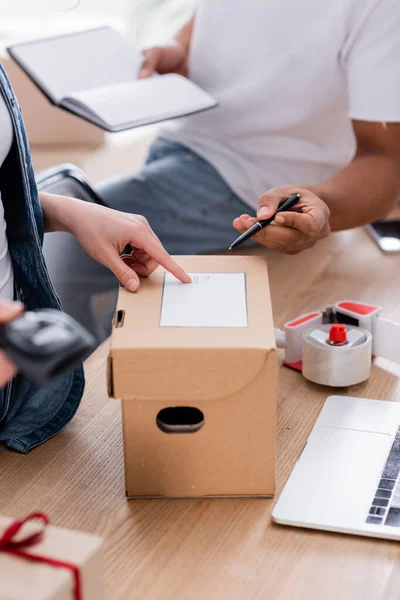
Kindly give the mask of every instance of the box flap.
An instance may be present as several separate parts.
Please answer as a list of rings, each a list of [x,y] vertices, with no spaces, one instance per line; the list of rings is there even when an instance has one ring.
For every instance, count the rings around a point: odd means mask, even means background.
[[[161,268],[142,282],[140,290],[133,295],[121,288],[111,343],[109,380],[113,396],[120,398],[150,398],[178,400],[211,399],[230,395],[249,384],[263,368],[269,353],[275,351],[275,344],[266,260],[262,257],[244,256],[194,256],[176,258],[189,273],[195,273],[195,284],[182,284],[175,281]]]
[[[112,396],[121,399],[159,399],[175,401],[190,400],[211,400],[232,395],[248,385],[263,369],[268,356],[273,351],[242,349],[241,350],[225,349],[219,351],[206,349],[201,352],[185,349],[169,351],[149,350],[138,353],[132,350],[125,353],[118,351],[114,353],[111,361],[112,373]]]

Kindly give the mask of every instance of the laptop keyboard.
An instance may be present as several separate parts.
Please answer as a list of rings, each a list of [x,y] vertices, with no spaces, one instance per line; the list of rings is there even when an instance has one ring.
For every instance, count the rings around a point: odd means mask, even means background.
[[[400,469],[400,427],[399,427],[384,468],[382,472],[380,481],[373,501],[366,522],[372,524],[400,527],[400,481],[399,477]]]

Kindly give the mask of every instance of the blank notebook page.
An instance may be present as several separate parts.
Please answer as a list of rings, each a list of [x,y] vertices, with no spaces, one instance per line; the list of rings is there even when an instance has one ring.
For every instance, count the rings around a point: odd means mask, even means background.
[[[38,41],[14,47],[13,51],[23,64],[27,70],[32,72],[43,87],[57,104],[66,96],[76,92],[135,80],[143,59],[141,54],[122,36],[117,31],[107,28],[93,30],[46,40]]]
[[[178,75],[170,74],[137,81],[74,94],[73,98],[67,97],[64,106],[73,106],[77,99],[83,106],[90,107],[91,111],[101,118],[103,122],[115,126],[127,125],[131,123],[137,123],[177,116],[186,112],[202,109],[206,105],[212,105],[213,101],[211,97],[194,85],[188,80]]]

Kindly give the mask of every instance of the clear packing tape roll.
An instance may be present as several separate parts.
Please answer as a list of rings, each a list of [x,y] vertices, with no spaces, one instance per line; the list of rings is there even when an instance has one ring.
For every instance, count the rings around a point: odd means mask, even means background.
[[[307,331],[303,338],[302,361],[302,372],[304,377],[314,383],[335,387],[344,387],[360,383],[368,379],[371,372],[372,350],[372,337],[370,332],[359,328],[346,326],[346,342],[334,344],[330,339],[331,325],[321,325],[315,329]]]

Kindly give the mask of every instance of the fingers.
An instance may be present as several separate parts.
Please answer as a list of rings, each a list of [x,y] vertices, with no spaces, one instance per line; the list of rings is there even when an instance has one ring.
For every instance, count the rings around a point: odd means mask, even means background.
[[[157,70],[158,61],[159,61],[160,52],[159,48],[151,48],[143,52],[144,60],[141,66],[138,76],[139,79],[147,78],[152,76]]]
[[[140,285],[139,275],[131,267],[129,263],[130,257],[126,256],[120,257],[116,251],[112,251],[107,257],[104,262],[107,266],[114,274],[122,285],[130,292],[136,292]]]
[[[132,239],[130,243],[134,246],[140,246],[150,257],[172,274],[179,280],[184,283],[191,283],[191,278],[172,258],[159,242],[149,233],[145,227],[143,227],[141,232],[138,232],[137,240]]]
[[[141,276],[147,277],[158,268],[159,265],[156,260],[152,259],[145,251],[139,248],[134,248],[132,252],[128,255],[122,255],[121,257],[128,266]],[[139,221],[153,238],[161,245],[162,245],[160,240],[152,229],[147,219],[141,215],[132,215],[135,221]]]
[[[301,212],[283,212],[276,216],[275,221],[278,225],[294,228],[306,235],[310,237],[320,238],[329,235],[330,231],[329,221],[330,211],[327,205],[315,196],[313,197],[304,197],[300,204]]]
[[[13,302],[5,300],[0,300],[0,323],[6,323],[13,320],[19,316],[23,310],[23,304],[17,302]],[[11,379],[16,375],[16,367],[4,352],[0,352],[0,387],[2,387]]]
[[[290,254],[294,254],[302,250],[314,246],[318,238],[311,238],[299,231],[285,226],[275,225],[271,224],[263,230],[255,235],[252,239],[269,248],[282,252]],[[250,217],[242,217],[234,222],[235,227],[239,233],[244,233],[255,220]]]
[[[259,219],[267,219],[274,215],[278,207],[280,202],[286,197],[280,193],[273,191],[275,190],[270,190],[261,196],[258,202],[258,206],[257,215]]]
[[[5,323],[9,321],[13,320],[20,315],[24,308],[22,303],[18,302],[13,302],[2,299],[0,302],[0,323]]]
[[[291,211],[278,214],[275,219],[275,223],[282,227],[279,229],[269,226],[259,233],[258,237],[264,236],[266,238],[271,236],[272,239],[281,234],[283,227],[295,229],[305,236],[314,238],[319,236],[324,229],[327,222],[326,215],[315,207],[308,207],[304,209],[308,212],[300,213]],[[233,222],[233,226],[241,233],[245,232],[259,220],[248,215],[243,215]],[[293,236],[290,232],[288,235]]]
[[[147,277],[159,267],[159,263],[147,254],[143,249],[135,248],[129,256],[123,256],[124,262],[137,273],[142,276]],[[135,215],[135,220],[141,223],[147,231],[149,235],[153,237],[156,242],[162,247],[162,244],[160,240],[152,229],[149,223],[145,217],[141,215]]]
[[[8,358],[3,352],[0,352],[0,388],[7,384],[8,381],[14,377],[17,371],[15,366]]]
[[[123,226],[122,240],[114,230],[116,223],[112,224],[111,230],[112,236],[108,247],[103,246],[102,251],[96,253],[95,258],[111,270],[125,288],[132,292],[136,292],[140,285],[139,275],[148,277],[160,264],[183,283],[190,283],[192,278],[176,263],[164,248],[144,217],[137,215],[131,215],[110,211],[110,215],[115,218],[119,227]],[[121,250],[129,246],[134,249],[130,254],[121,254]],[[122,224],[118,223],[122,216]]]
[[[291,246],[297,246],[312,242],[309,237],[293,229],[276,225],[276,226],[266,228],[254,237],[255,240],[272,248],[280,248]]]
[[[271,249],[288,254],[295,254],[305,249],[313,247],[318,240],[315,238],[311,238],[293,229],[276,225],[265,229],[255,236],[254,240]]]
[[[288,186],[284,187],[271,189],[260,198],[258,210],[257,219],[248,215],[242,215],[233,222],[233,226],[241,233],[245,232],[259,220],[273,216],[280,202],[285,198],[297,192],[301,194],[301,199],[290,211],[278,213],[275,218],[273,223],[255,235],[253,239],[266,246],[290,254],[294,254],[304,249],[314,246],[317,240],[329,235],[330,231],[329,221],[330,213],[328,206],[318,197],[309,190]]]
[[[143,276],[148,276],[152,273],[158,268],[159,264],[153,259],[149,257],[146,253],[145,256],[148,258],[141,258],[135,263],[131,264],[131,268],[132,268],[139,274]]]
[[[280,203],[285,199],[294,194],[300,193],[301,195],[300,204],[303,197],[303,193],[307,193],[308,191],[302,188],[291,186],[283,186],[278,188],[272,188],[263,194],[260,198],[258,204],[258,210],[257,215],[259,219],[266,219],[271,217],[276,211]],[[299,203],[294,206],[292,210],[299,210]]]
[[[241,215],[241,216],[233,221],[233,226],[238,232],[243,233],[246,231],[257,222],[258,222],[258,219],[254,217],[250,217],[249,215]]]
[[[310,211],[310,213],[285,212],[276,216],[275,221],[277,224],[295,229],[307,236],[311,237],[315,237],[319,235],[325,224],[325,219],[323,215],[320,211]]]
[[[149,276],[159,265],[156,261],[149,257],[149,255],[141,250],[136,250],[130,255],[124,255],[121,257],[125,264],[135,271],[138,274],[145,277]]]
[[[144,216],[140,215],[135,215],[135,219],[140,221],[151,235],[156,240],[162,245],[162,243],[160,239],[155,233],[151,227],[149,222],[148,221]]]

